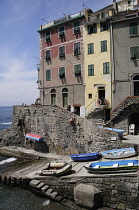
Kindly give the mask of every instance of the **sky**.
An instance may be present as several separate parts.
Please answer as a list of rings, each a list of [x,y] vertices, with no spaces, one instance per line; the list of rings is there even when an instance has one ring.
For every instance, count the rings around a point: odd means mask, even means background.
[[[39,47],[39,35],[38,31],[41,25],[45,24],[48,22],[64,17],[64,13],[65,15],[72,14],[80,11],[86,8],[90,8],[94,12],[108,5],[112,4],[113,0],[0,0],[0,106],[7,106],[20,105],[23,103],[28,104],[26,105],[34,104],[37,97],[39,97],[39,92],[37,82],[36,84],[38,78],[37,65],[39,62],[39,54],[40,56]]]

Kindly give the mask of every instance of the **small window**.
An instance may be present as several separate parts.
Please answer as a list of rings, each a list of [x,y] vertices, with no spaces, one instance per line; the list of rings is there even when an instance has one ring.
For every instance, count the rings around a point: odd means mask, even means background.
[[[88,94],[88,98],[91,99],[92,99],[92,94]]]
[[[134,46],[136,47],[130,47],[130,53],[131,59],[139,59],[139,46]]]
[[[51,81],[51,70],[49,69],[47,70],[46,71],[46,81]]]
[[[76,43],[74,43],[74,55],[79,55],[80,53],[80,42]]]
[[[74,72],[75,76],[81,76],[81,64],[78,64],[74,66]]]
[[[94,54],[94,43],[89,43],[88,46],[88,54]]]
[[[80,32],[80,25],[79,21],[74,23],[73,33],[75,34],[79,34]]]
[[[107,22],[100,22],[100,30],[101,32],[104,31],[108,30],[110,27],[110,20],[105,21]]]
[[[134,23],[130,23],[130,34],[131,36],[135,36],[138,35],[138,26],[137,22],[132,22]]]
[[[92,25],[88,25],[88,34],[98,33],[97,32],[97,24],[95,23]]]
[[[46,42],[50,42],[50,31],[46,31],[45,38]]]
[[[46,53],[46,61],[50,61],[51,59],[50,54],[50,50],[47,50]]]
[[[65,67],[60,67],[59,70],[59,78],[65,78]]]
[[[110,73],[109,70],[109,62],[105,62],[104,64],[103,62],[103,74],[109,74]]]
[[[107,50],[107,40],[103,40],[105,41],[101,41],[101,52],[106,52]]]
[[[94,64],[90,65],[88,65],[88,76],[94,76]]]
[[[64,26],[63,26],[59,28],[59,38],[61,38],[65,37]]]
[[[61,46],[63,47],[59,47],[59,58],[65,57],[65,46]]]

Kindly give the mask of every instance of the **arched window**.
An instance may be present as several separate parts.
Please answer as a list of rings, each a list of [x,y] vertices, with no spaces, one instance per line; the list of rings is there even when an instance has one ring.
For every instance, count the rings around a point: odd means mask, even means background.
[[[56,91],[57,90],[53,89],[51,91],[51,105],[56,105]]]
[[[68,89],[66,88],[65,87],[62,91],[62,95],[63,103],[63,107],[67,107],[68,103]]]

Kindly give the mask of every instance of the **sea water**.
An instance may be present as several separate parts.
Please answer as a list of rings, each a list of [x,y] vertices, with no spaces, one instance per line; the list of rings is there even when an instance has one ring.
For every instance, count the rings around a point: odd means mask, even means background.
[[[52,202],[50,199],[43,197],[38,196],[31,192],[27,190],[22,189],[17,187],[15,187],[0,183],[0,210],[70,210],[71,208],[62,205],[56,202]],[[13,109],[12,106],[0,106],[0,130],[6,129],[12,126],[12,113]],[[14,157],[8,158],[10,157],[6,157],[0,156],[0,160],[1,164],[0,166],[9,162],[15,161],[15,159]]]

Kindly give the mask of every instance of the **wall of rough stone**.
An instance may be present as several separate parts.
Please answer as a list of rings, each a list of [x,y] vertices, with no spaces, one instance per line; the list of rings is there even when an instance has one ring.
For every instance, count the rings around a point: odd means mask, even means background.
[[[137,210],[139,205],[139,176],[134,174],[130,175],[126,174],[121,174],[123,175],[98,175],[91,177],[83,177],[65,178],[61,178],[53,179],[51,178],[43,181],[47,184],[51,185],[53,189],[57,190],[60,194],[68,198],[73,200],[74,198],[74,187],[78,185],[80,183],[88,184],[92,185],[96,187],[101,191],[102,191],[103,199],[103,207],[107,207],[112,209],[127,210]]]
[[[9,129],[8,133],[5,131],[0,132],[0,141],[3,145],[7,145],[24,146],[30,149],[30,148],[47,152],[52,152],[60,154],[71,154],[89,152],[93,152],[116,148],[121,148],[121,141],[119,138],[117,133],[110,132],[100,129],[94,124],[88,120],[56,106],[43,106],[13,106],[13,127]],[[44,141],[36,142],[33,140],[27,139],[25,146],[25,133],[29,133],[41,135],[44,137]],[[69,120],[71,117],[75,117],[75,123],[70,124]],[[116,136],[118,141],[111,141],[111,136]]]

